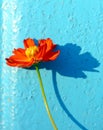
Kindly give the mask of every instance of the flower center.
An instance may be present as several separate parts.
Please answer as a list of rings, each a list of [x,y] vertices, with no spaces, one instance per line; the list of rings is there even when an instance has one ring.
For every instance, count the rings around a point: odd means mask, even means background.
[[[25,52],[25,53],[28,58],[32,58],[36,55],[39,50],[37,46],[33,46],[28,48],[27,48]]]

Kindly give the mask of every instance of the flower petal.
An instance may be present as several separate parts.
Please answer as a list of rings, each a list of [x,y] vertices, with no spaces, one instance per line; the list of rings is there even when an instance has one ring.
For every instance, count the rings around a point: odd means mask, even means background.
[[[33,59],[29,59],[28,57],[26,57],[25,52],[22,50],[21,49],[18,50],[18,49],[17,50],[15,48],[13,52],[14,52],[14,55],[10,56],[9,58],[6,58],[6,62],[9,66],[13,66],[16,67],[17,66],[17,67],[23,67],[24,66],[24,67],[30,66],[31,64],[33,64],[34,60]],[[23,51],[23,53],[21,53]],[[20,51],[22,51],[20,52]]]
[[[17,55],[13,55],[8,58],[15,61],[28,61],[29,59],[24,55],[19,54]]]
[[[14,49],[13,52],[15,55],[21,54],[25,54],[25,49],[19,48],[18,49]]]
[[[36,56],[37,59],[40,60],[38,59],[42,60],[46,52],[47,45],[45,44],[40,46],[39,47],[39,52]]]
[[[49,52],[44,56],[43,61],[51,61],[56,59],[60,53],[60,50],[59,50],[55,52]]]
[[[24,47],[27,48],[32,47],[30,46],[35,46],[34,40],[30,38],[26,39],[24,41]]]
[[[33,65],[34,64],[34,60],[32,59],[28,61],[23,60],[25,61],[21,60],[17,60],[13,59],[10,57],[11,58],[6,58],[6,62],[9,66],[16,67],[29,67]]]
[[[16,64],[18,63],[14,62],[8,58],[6,58],[6,64],[10,66],[16,67],[18,65]]]
[[[46,51],[47,52],[54,49],[56,45],[54,44],[53,43],[51,39],[49,38],[45,39],[42,39],[38,41],[38,42],[40,46],[44,44],[48,45],[47,46]]]

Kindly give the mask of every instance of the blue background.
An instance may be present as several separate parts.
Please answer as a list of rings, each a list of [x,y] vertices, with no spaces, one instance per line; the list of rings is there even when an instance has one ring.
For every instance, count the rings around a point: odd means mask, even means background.
[[[103,130],[103,63],[103,1],[101,0],[44,0],[27,0],[23,1],[17,0],[1,0],[0,3],[0,130],[51,130],[53,129],[47,115],[43,102],[36,73],[34,69],[26,69],[14,68],[10,67],[5,64],[5,58],[10,56],[12,51],[14,48],[23,47],[23,39],[30,37],[37,40],[42,38],[46,38],[50,37],[54,43],[58,44],[57,48],[61,50],[61,54],[56,61],[41,64],[40,71],[42,76],[46,94],[49,105],[54,119],[57,125],[59,130]]]

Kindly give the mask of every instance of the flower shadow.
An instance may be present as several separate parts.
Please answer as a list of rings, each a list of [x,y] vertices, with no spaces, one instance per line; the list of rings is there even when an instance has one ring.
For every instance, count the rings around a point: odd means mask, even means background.
[[[75,78],[83,78],[83,79],[87,78],[87,74],[86,76],[85,71],[92,72],[100,72],[96,69],[94,69],[100,65],[100,64],[97,59],[92,56],[89,52],[81,53],[81,47],[71,43],[67,43],[67,44],[63,46],[59,46],[58,45],[57,50],[59,49],[61,51],[60,55],[57,59],[57,60],[50,62],[46,63],[42,63],[40,64],[40,68],[44,68],[44,67],[48,70],[52,70],[52,76],[54,88],[55,93],[60,105],[65,112],[68,117],[81,129],[83,130],[87,130],[88,129],[84,126],[72,115],[67,107],[63,101],[63,100],[60,94],[57,84],[56,77],[56,73],[59,73],[60,75]]]
[[[99,66],[100,64],[97,60],[97,59],[92,56],[89,52],[86,52],[82,54],[80,53],[81,51],[81,47],[76,45],[76,44],[69,43],[63,46],[58,46],[57,49],[59,49],[61,51],[60,55],[57,59],[57,60],[50,62],[46,63],[42,63],[41,65],[41,69],[42,67],[46,67],[46,69],[52,70],[59,73],[60,74],[64,76],[66,76],[76,78],[87,78],[87,74],[86,76],[85,71],[94,72],[99,72],[99,71],[95,69],[95,68]]]
[[[50,62],[48,64],[44,63],[41,65],[42,67],[45,66],[47,70],[48,69],[52,69],[52,76],[53,82],[55,93],[60,104],[60,105],[67,115],[79,128],[83,130],[87,130],[87,128],[80,123],[70,112],[63,101],[62,97],[61,96],[57,85],[56,76],[56,72],[57,72],[62,75],[65,76],[76,78],[83,78],[83,79],[87,78],[87,74],[86,76],[85,71],[94,72],[99,72],[99,71],[95,69],[95,68],[99,66],[100,64],[97,60],[97,59],[92,56],[89,52],[86,52],[82,54],[80,53],[81,51],[81,47],[76,45],[76,44],[69,43],[63,46],[58,46],[58,48],[61,52],[59,57],[58,57],[56,61]]]

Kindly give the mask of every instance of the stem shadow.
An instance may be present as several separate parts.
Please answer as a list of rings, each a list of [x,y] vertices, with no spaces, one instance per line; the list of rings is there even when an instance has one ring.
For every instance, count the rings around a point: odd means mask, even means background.
[[[55,93],[61,107],[65,112],[68,117],[80,128],[83,130],[89,130],[85,127],[77,120],[76,119],[70,112],[64,103],[60,95],[57,85],[56,76],[56,72],[54,71],[52,71],[52,76],[54,88]]]

